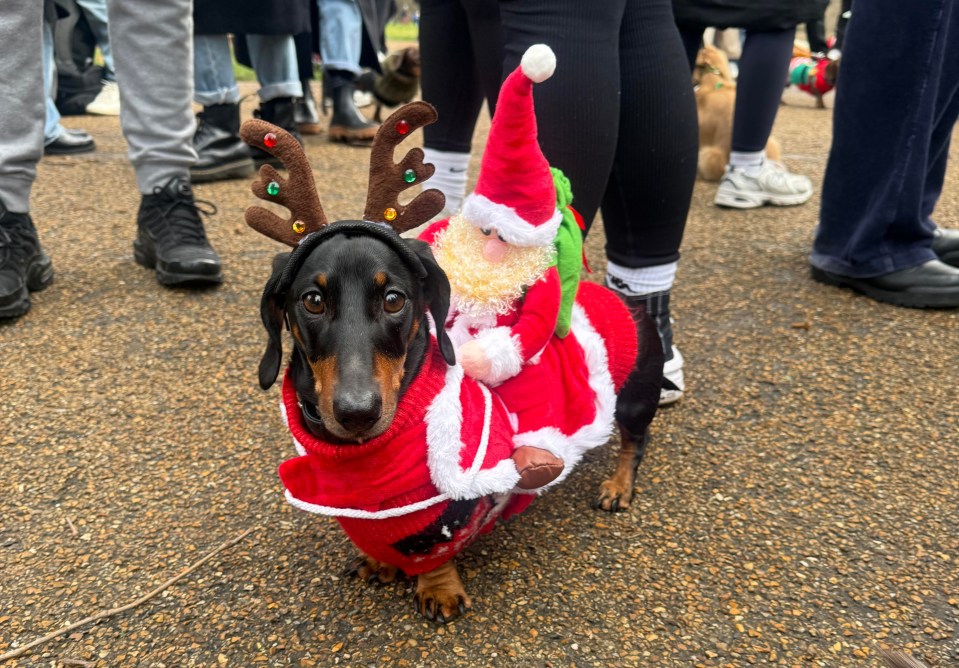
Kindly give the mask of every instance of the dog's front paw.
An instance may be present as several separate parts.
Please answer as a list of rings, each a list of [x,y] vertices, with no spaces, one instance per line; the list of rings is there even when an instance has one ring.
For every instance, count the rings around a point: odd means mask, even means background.
[[[594,503],[594,508],[612,512],[624,511],[628,508],[633,497],[635,476],[618,475],[618,471],[613,477],[604,481],[600,486],[599,494]]]
[[[397,567],[379,561],[361,553],[352,559],[344,570],[344,576],[357,577],[365,581],[369,584],[385,584],[395,581],[398,571]]]
[[[448,562],[429,572],[417,576],[417,589],[414,599],[414,608],[421,614],[431,620],[443,624],[450,621],[463,614],[471,608],[471,602],[452,562]]]

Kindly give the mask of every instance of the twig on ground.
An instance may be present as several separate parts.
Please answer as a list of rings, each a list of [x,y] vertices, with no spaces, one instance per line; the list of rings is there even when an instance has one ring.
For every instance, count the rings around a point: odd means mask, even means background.
[[[73,523],[70,519],[68,515],[66,518],[65,518],[72,535],[77,536],[78,535],[78,531]]]
[[[82,668],[95,668],[95,662],[88,661],[77,659],[67,658],[65,659],[60,659],[60,663],[65,667],[72,666],[76,666]]]
[[[35,640],[23,646],[0,655],[0,661],[15,658],[35,647],[80,627],[121,613],[137,607],[163,591],[176,582],[195,570],[218,553],[238,543],[259,527],[251,527],[234,538],[224,542],[182,572],[166,581],[156,588],[145,595],[128,604],[100,612],[69,625]]]
[[[911,656],[899,651],[889,651],[880,649],[878,653],[885,663],[891,668],[927,668],[926,664]]]

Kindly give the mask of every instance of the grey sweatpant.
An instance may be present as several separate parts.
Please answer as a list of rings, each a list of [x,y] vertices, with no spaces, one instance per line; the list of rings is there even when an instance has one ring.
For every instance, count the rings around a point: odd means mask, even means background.
[[[148,194],[174,176],[189,178],[189,168],[196,159],[191,140],[195,127],[191,104],[193,93],[192,0],[108,0],[109,30],[121,100],[121,123],[140,192]],[[12,212],[28,212],[31,187],[36,175],[36,164],[43,152],[44,99],[41,55],[42,3],[38,0],[4,0],[0,9],[0,42],[3,46],[0,58],[0,151],[0,200]]]

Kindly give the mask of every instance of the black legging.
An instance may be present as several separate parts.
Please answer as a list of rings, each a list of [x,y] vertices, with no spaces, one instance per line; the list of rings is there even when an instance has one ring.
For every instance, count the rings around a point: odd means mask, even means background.
[[[424,128],[424,146],[437,150],[470,153],[474,127],[485,98],[492,115],[502,79],[502,40],[497,0],[421,0],[419,42],[421,57],[421,80],[422,98],[437,107],[438,121]]]
[[[572,183],[574,206],[590,224],[601,205],[607,241],[607,259],[633,269],[677,261],[696,173],[698,138],[696,111],[689,73],[669,0],[501,0],[500,7],[506,42],[505,73],[516,69],[525,50],[534,43],[547,43],[558,56],[554,77],[534,87],[540,145],[549,163],[563,170]]]
[[[764,150],[774,124],[787,78],[796,28],[783,31],[765,32],[747,31],[739,63],[739,72],[736,84],[736,96],[731,147],[735,152],[756,152]],[[694,67],[696,55],[702,43],[703,28],[691,28],[683,26],[680,30],[685,47],[690,70]]]

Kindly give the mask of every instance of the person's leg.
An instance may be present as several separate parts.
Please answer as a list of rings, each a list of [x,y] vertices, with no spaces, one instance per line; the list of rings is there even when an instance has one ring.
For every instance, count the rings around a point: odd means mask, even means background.
[[[740,64],[734,113],[730,162],[717,190],[715,204],[737,208],[752,208],[766,204],[786,206],[802,204],[812,196],[812,183],[807,177],[790,173],[782,165],[766,160],[765,150],[778,111],[792,53],[795,29],[766,32],[747,31]]]
[[[333,111],[329,131],[330,141],[363,142],[371,140],[379,125],[366,119],[356,106],[353,98],[354,82],[361,69],[359,64],[362,50],[362,18],[356,0],[316,0],[320,17],[320,39],[321,53],[326,81],[324,86],[333,101]]]
[[[134,246],[136,262],[156,270],[158,280],[165,285],[220,283],[222,279],[220,259],[209,244],[190,187],[189,171],[196,158],[192,143],[195,127],[192,109],[193,79],[192,0],[169,0],[160,4],[147,0],[110,0],[108,7],[110,32],[121,99],[121,125],[129,147],[129,155],[135,171],[138,188],[143,195],[138,216],[138,234]]]
[[[97,95],[87,106],[85,110],[87,114],[119,116],[119,92],[116,82],[115,66],[109,37],[107,0],[77,0],[77,4],[81,7],[89,25],[94,34],[104,62],[101,90]]]
[[[59,111],[53,101],[56,75],[56,64],[54,60],[54,49],[52,29],[48,22],[44,20],[42,31],[43,86],[45,97],[45,107],[46,113],[44,129],[44,146],[50,145],[60,137],[64,129],[60,122],[61,118]]]
[[[255,171],[249,148],[239,136],[240,118],[240,92],[234,73],[229,39],[226,34],[214,35],[197,35],[193,36],[194,54],[194,101],[204,107],[198,115],[196,128],[193,138],[193,147],[197,154],[197,161],[190,169],[191,180],[196,183],[248,177]]]
[[[592,223],[606,189],[616,149],[620,118],[621,73],[618,37],[626,0],[611,0],[600,3],[588,3],[577,0],[501,0],[500,9],[504,33],[505,56],[504,71],[511,72],[518,66],[524,52],[533,44],[546,43],[555,51],[557,62],[556,70],[551,78],[533,87],[539,142],[549,164],[562,170],[569,179],[573,189],[573,205],[582,216],[588,228]]]
[[[825,23],[822,17],[817,17],[806,22],[805,27],[808,41],[811,53],[815,56],[825,56],[828,48],[826,42],[825,27]]]
[[[229,39],[226,34],[219,35],[193,35],[194,89],[193,98],[196,103],[205,106],[228,104],[238,104],[241,96],[234,74]]]
[[[0,106],[4,111],[4,121],[0,126],[0,258],[0,320],[24,315],[30,307],[29,292],[41,289],[52,281],[53,269],[49,258],[43,253],[30,214],[30,194],[36,175],[36,166],[43,153],[45,90],[36,84],[43,80],[41,49],[43,23],[42,4],[32,0],[10,0],[0,16],[0,44],[4,45],[3,56],[0,60]]]
[[[265,102],[278,98],[297,98],[303,95],[297,63],[295,44],[292,35],[247,35],[247,42],[253,64],[260,86],[258,93],[260,100]]]
[[[689,67],[691,73],[694,68],[697,55],[703,44],[703,35],[704,29],[701,27],[696,27],[682,26],[679,30],[682,43]]]
[[[945,162],[942,151],[959,109],[955,97],[959,79],[959,66],[953,56],[959,40],[959,12],[949,0],[934,0],[922,5],[922,9],[901,14],[894,0],[877,0],[856,5],[856,20],[850,23],[843,52],[843,85],[837,88],[833,140],[824,179],[820,217],[811,257],[814,278],[827,283],[851,287],[874,298],[906,306],[959,306],[959,271],[940,263],[933,248],[935,225],[929,217],[939,194]],[[913,49],[910,59],[896,58],[897,49]],[[884,71],[881,82],[866,73]]]
[[[298,74],[301,84],[303,95],[295,102],[294,111],[294,119],[298,131],[302,134],[319,134],[323,131],[320,122],[319,113],[312,87],[314,78],[313,58],[313,32],[305,32],[294,36],[294,41]],[[314,4],[311,11],[316,11]]]
[[[77,4],[81,7],[97,42],[104,62],[103,78],[107,81],[115,81],[115,71],[112,51],[109,38],[107,4],[106,0],[77,0]]]
[[[421,5],[420,29],[421,77],[422,97],[435,106],[438,112],[438,120],[424,128],[425,161],[434,165],[436,169],[429,185],[442,191],[446,197],[446,210],[452,214],[458,211],[465,195],[474,126],[486,97],[492,115],[502,76],[502,41],[497,0],[422,0]]]
[[[698,149],[698,128],[695,98],[689,83],[689,70],[683,43],[673,23],[669,0],[628,4],[620,34],[620,53],[622,92],[621,116],[616,153],[608,185],[602,203],[608,265],[607,283],[622,294],[632,310],[640,309],[654,319],[663,346],[665,364],[661,404],[671,403],[682,397],[685,387],[682,356],[674,345],[669,300],[695,180]]]

